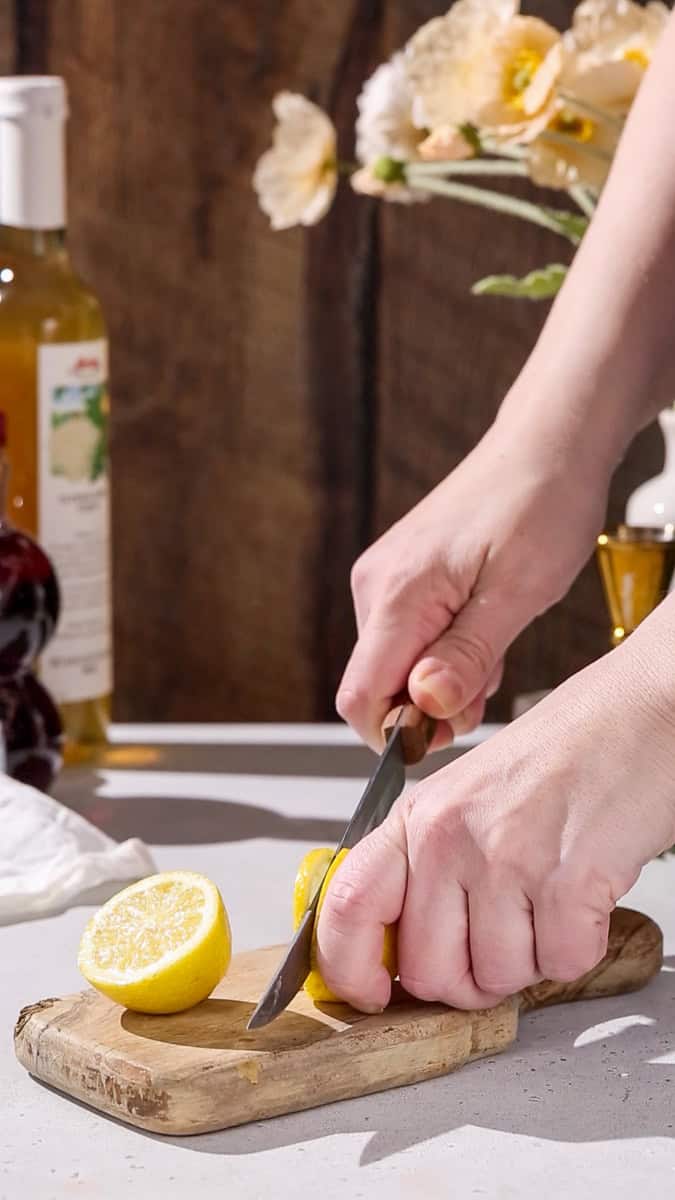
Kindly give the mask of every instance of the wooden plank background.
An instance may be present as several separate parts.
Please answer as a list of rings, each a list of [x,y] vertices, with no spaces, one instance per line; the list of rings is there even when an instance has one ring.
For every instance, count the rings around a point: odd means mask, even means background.
[[[469,296],[473,279],[492,271],[525,269],[564,256],[565,246],[547,232],[441,201],[418,210],[376,205],[343,191],[329,217],[312,231],[271,234],[250,190],[252,167],[271,137],[271,96],[282,87],[303,92],[328,107],[339,127],[343,156],[351,152],[355,98],[366,75],[423,21],[445,10],[444,0],[161,0],[0,0],[0,71],[63,73],[70,91],[70,226],[74,259],[102,298],[111,331],[114,413],[113,439],[117,718],[125,720],[308,720],[334,717],[333,696],[354,635],[348,584],[349,567],[359,551],[452,468],[481,436],[534,341],[544,308]],[[594,565],[590,564],[565,600],[524,634],[512,652],[493,716],[507,716],[514,693],[551,686],[607,649],[607,622]],[[619,520],[629,490],[659,467],[660,440],[653,429],[640,437],[616,476],[609,519]],[[564,27],[574,5],[548,0],[528,8]]]

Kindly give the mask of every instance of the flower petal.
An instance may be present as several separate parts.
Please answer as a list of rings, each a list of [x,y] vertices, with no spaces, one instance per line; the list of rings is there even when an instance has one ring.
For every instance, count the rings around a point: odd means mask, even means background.
[[[471,119],[473,79],[480,70],[486,49],[494,40],[496,34],[514,18],[519,9],[519,0],[458,0],[445,16],[432,19],[418,30],[406,47],[406,68],[414,97],[412,117],[418,126],[432,129],[444,125],[457,125]]]
[[[298,224],[313,224],[321,218],[330,206],[337,186],[336,153],[336,133],[332,122],[320,108],[302,96],[283,91],[274,98],[273,106],[277,121],[273,137],[273,147],[260,157],[252,180],[262,209],[269,217],[274,230],[286,229]]]
[[[667,6],[655,0],[643,6],[628,0],[582,0],[575,10],[572,27],[564,39],[567,52],[579,59],[581,70],[605,61],[628,59],[643,69],[650,61],[670,14]]]
[[[369,163],[381,157],[389,157],[402,161],[408,161],[417,157],[417,149],[423,134],[412,122],[412,96],[403,53],[399,52],[388,62],[380,66],[366,82],[357,100],[358,116],[356,124],[356,151],[358,160],[362,163]]]
[[[371,167],[366,166],[357,171],[352,175],[350,180],[352,188],[357,193],[397,203],[412,204],[429,200],[429,194],[419,189],[410,188],[401,182],[388,183],[377,177]]]
[[[419,146],[419,157],[427,161],[459,161],[475,157],[475,149],[462,134],[461,130],[453,126],[441,126],[426,138]]]

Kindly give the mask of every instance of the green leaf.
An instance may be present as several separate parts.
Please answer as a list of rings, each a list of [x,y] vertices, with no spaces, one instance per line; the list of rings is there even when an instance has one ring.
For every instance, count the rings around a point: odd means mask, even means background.
[[[542,206],[542,212],[555,224],[557,231],[575,244],[580,242],[589,225],[588,217],[575,213]]]
[[[476,295],[496,295],[537,300],[548,299],[556,295],[564,281],[568,268],[561,264],[551,264],[543,268],[536,269],[521,278],[511,275],[494,275],[486,277],[473,285],[472,293]]]

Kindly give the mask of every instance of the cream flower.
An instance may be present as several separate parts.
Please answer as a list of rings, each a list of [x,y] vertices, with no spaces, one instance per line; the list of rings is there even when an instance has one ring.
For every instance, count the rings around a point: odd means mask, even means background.
[[[582,0],[575,11],[571,30],[565,36],[565,49],[577,58],[577,69],[581,71],[610,61],[630,63],[642,72],[649,65],[655,48],[669,17],[669,10],[666,5],[655,0],[643,6],[628,0]]]
[[[274,132],[273,145],[259,160],[254,174],[253,183],[261,208],[269,216],[273,230],[286,229],[296,225],[311,225],[317,223],[330,208],[337,187],[336,132],[332,122],[320,108],[299,94],[283,92],[274,97],[273,108],[278,122]]]
[[[425,134],[413,123],[412,114],[413,98],[406,72],[404,55],[400,51],[388,62],[381,65],[367,81],[357,101],[358,115],[356,123],[356,152],[358,160],[363,164],[369,164],[384,156],[403,162],[418,158],[418,147]]]
[[[411,204],[430,199],[429,195],[421,190],[409,188],[404,182],[398,180],[388,181],[379,177],[375,171],[375,166],[371,165],[362,167],[351,175],[350,181],[352,188],[357,193],[389,201],[406,204]]]
[[[403,54],[399,52],[389,61],[378,68],[366,83],[357,101],[358,115],[356,126],[356,155],[363,167],[351,176],[351,184],[355,192],[403,203],[412,203],[429,198],[423,192],[407,188],[402,178],[386,179],[378,171],[378,164],[387,160],[401,164],[417,160],[419,147],[426,133],[414,125],[412,118],[412,94],[407,76]]]
[[[585,110],[576,107],[571,103],[561,108],[547,128],[531,145],[528,160],[530,177],[539,186],[567,189],[577,184],[599,191],[605,183],[618,142],[621,126],[611,122],[590,118]]]
[[[521,141],[531,139],[546,124],[550,115],[554,88],[561,67],[560,34],[540,18],[519,16],[519,0],[458,0],[444,17],[436,18],[421,28],[410,41],[406,50],[408,77],[415,97],[413,112],[415,122],[434,131],[440,127],[471,123],[495,137]]]
[[[591,115],[593,109],[615,119],[625,118],[631,107],[669,15],[668,9],[661,3],[650,3],[644,8],[629,0],[583,0],[576,10],[572,27],[563,39],[563,64],[559,84],[560,92],[564,99],[571,97],[586,104]]]
[[[560,94],[559,109],[540,138],[534,143],[530,159],[530,173],[536,183],[547,186],[568,187],[577,182],[599,191],[606,180],[622,129],[623,121],[631,108],[668,15],[668,10],[662,4],[650,4],[645,9],[628,0],[586,0],[577,8],[572,29],[564,38],[563,63],[559,84]]]
[[[575,12],[572,28],[563,38],[563,63],[559,81],[560,100],[558,110],[546,129],[533,145],[530,160],[530,173],[535,182],[541,185],[566,188],[578,182],[599,191],[606,180],[618,143],[623,121],[631,107],[669,15],[669,11],[664,4],[651,3],[643,7],[628,0],[583,0]]]

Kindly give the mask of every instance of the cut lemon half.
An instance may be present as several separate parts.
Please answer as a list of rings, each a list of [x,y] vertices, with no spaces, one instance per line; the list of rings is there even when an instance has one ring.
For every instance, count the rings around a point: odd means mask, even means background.
[[[85,979],[100,992],[129,1009],[147,1013],[171,1013],[185,1010],[205,999],[225,974],[231,958],[231,934],[228,918],[218,888],[203,875],[187,871],[175,871],[152,875],[120,891],[98,910],[86,926],[80,945],[77,965]]]
[[[318,920],[329,885],[336,871],[350,851],[343,849],[336,855],[331,848],[320,848],[309,852],[301,862],[296,877],[293,895],[294,929],[298,928],[307,909],[311,904],[319,887],[321,888],[315,918],[315,924],[310,957],[311,969],[304,986],[305,991],[317,1003],[339,1002],[339,998],[328,988],[318,967],[316,931]],[[382,962],[393,980],[397,974],[397,928],[393,925],[384,929]]]

